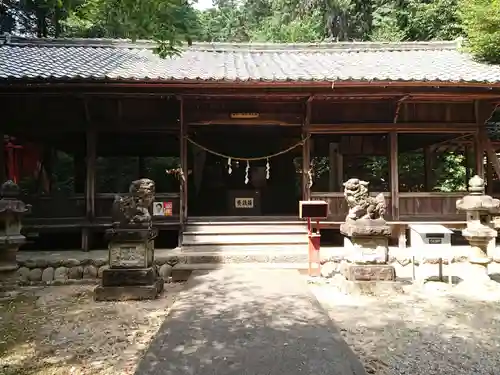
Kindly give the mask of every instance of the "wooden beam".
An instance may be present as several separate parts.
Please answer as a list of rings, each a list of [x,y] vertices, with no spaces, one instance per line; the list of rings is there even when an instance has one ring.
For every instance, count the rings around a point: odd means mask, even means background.
[[[438,123],[350,123],[328,124],[310,124],[308,130],[313,134],[330,134],[350,132],[369,133],[385,133],[393,131],[400,133],[450,133],[454,134],[459,133],[475,133],[477,130],[477,123],[452,123],[440,122]]]
[[[398,156],[398,133],[394,131],[389,133],[390,167],[390,174],[391,196],[391,212],[392,220],[399,220],[399,179]]]
[[[68,88],[94,88],[105,85],[108,88],[166,88],[170,89],[177,88],[189,88],[199,90],[205,88],[231,88],[242,89],[265,88],[327,88],[331,90],[335,88],[412,88],[416,87],[435,88],[477,88],[494,89],[500,87],[500,83],[463,82],[427,81],[384,81],[380,80],[368,81],[355,81],[351,80],[343,81],[336,81],[333,88],[331,81],[305,81],[301,82],[293,81],[241,81],[237,82],[211,81],[201,81],[197,79],[190,80],[150,80],[141,82],[136,80],[123,80],[120,82],[109,82],[109,80],[93,80],[93,82],[74,82],[54,81],[50,82],[44,81],[30,81],[28,82],[20,80],[17,82],[9,81],[9,86],[16,85],[23,87],[27,85],[31,88],[55,88],[59,87]]]
[[[309,175],[310,171],[310,145],[310,134],[308,130],[311,118],[311,112],[312,96],[306,101],[306,112],[304,118],[304,122],[303,127],[302,136],[305,140],[302,150],[302,200],[309,200],[311,196],[311,189],[310,184],[312,176]]]

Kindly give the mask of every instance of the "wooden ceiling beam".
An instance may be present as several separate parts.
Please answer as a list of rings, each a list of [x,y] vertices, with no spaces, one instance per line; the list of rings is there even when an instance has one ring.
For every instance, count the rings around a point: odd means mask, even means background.
[[[463,133],[477,133],[477,123],[457,123],[441,122],[439,123],[350,123],[328,124],[311,124],[308,128],[309,132],[322,134],[320,133],[328,134],[352,132],[363,133],[374,133],[372,132],[383,133],[393,131],[397,131],[401,133],[448,133],[452,134]]]

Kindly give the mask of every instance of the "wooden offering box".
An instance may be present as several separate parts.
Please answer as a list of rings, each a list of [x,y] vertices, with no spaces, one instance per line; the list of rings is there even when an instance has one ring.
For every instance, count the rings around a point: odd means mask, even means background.
[[[299,217],[301,218],[322,219],[326,219],[328,215],[328,203],[325,201],[316,200],[312,201],[299,201]]]

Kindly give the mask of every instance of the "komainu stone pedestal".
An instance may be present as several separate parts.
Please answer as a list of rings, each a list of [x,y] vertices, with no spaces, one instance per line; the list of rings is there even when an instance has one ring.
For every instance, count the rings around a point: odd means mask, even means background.
[[[164,284],[164,280],[158,277],[154,264],[154,239],[157,235],[157,231],[150,229],[138,229],[134,230],[124,229],[111,229],[106,233],[110,237],[109,252],[109,269],[103,271],[102,280],[102,285],[95,288],[95,299],[99,301],[108,300],[131,300],[152,299],[156,298],[162,292]]]
[[[369,283],[387,281],[394,281],[396,277],[395,268],[388,264],[388,238],[392,233],[383,216],[386,209],[385,196],[381,193],[374,197],[369,195],[368,182],[353,178],[344,183],[344,193],[349,209],[345,221],[340,227],[340,231],[344,236],[344,244],[348,254],[341,266],[340,272],[347,282],[362,283]]]
[[[340,272],[347,280],[354,281],[394,281],[396,277],[395,271],[394,267],[390,265],[374,264],[355,264],[351,263],[343,262],[340,268]]]
[[[388,237],[390,234],[390,228],[382,221],[359,220],[355,222],[347,222],[341,225],[341,233],[345,235],[344,240],[344,246],[348,251],[344,261],[341,266],[340,272],[347,280],[354,281],[394,281],[396,277],[395,268],[388,264]]]
[[[147,179],[140,179],[132,182],[129,191],[130,195],[126,197],[115,196],[112,213],[113,221],[113,227],[105,232],[109,241],[109,269],[104,271],[102,277],[102,284],[95,289],[94,297],[97,301],[154,299],[163,291],[164,280],[158,276],[154,264],[154,240],[158,233],[152,226],[152,220],[149,210],[154,200],[155,188],[154,181]]]

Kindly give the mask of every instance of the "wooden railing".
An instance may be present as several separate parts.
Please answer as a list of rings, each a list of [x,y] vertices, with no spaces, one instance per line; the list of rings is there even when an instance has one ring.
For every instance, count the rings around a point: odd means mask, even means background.
[[[172,216],[158,217],[154,217],[154,221],[162,222],[165,221],[179,221],[180,203],[180,193],[157,193],[155,196],[155,201],[168,202],[172,202]],[[96,218],[103,219],[110,219],[111,217],[112,204],[114,200],[116,194],[112,193],[101,193],[96,195],[96,201],[95,206]],[[128,194],[119,194],[125,196]]]
[[[24,196],[20,197],[24,202],[32,205],[31,212],[27,217],[29,219],[41,218],[48,219],[63,219],[67,218],[71,219],[78,218],[84,218],[86,212],[85,199],[84,195],[54,195],[50,196]]]
[[[456,209],[456,201],[467,193],[461,192],[444,193],[438,192],[401,192],[399,195],[399,220],[404,221],[460,221],[465,220],[464,213],[459,213]],[[326,200],[329,204],[329,213],[328,220],[335,222],[343,222],[348,211],[347,203],[342,192],[312,192],[312,199],[317,200]],[[391,216],[391,193],[385,192],[387,208],[387,212],[385,216],[387,220],[394,220]],[[370,194],[374,196],[379,193],[374,192]]]
[[[411,192],[409,193],[399,193],[399,211],[400,219],[404,220],[406,219],[418,221],[421,220],[439,220],[458,221],[465,220],[465,214],[457,211],[456,206],[456,201],[467,194],[463,192]]]
[[[32,210],[29,216],[27,217],[28,221],[34,221],[38,219],[78,219],[82,220],[86,218],[86,207],[84,195],[73,195],[69,196],[59,195],[53,195],[51,196],[28,196],[20,197],[23,201],[32,205]],[[96,195],[95,206],[95,217],[101,221],[106,221],[111,219],[111,212],[113,200],[116,194],[112,193],[101,193]],[[154,221],[162,222],[163,221],[178,221],[179,217],[179,213],[180,197],[179,193],[157,193],[155,197],[155,201],[161,201],[172,202],[172,216],[167,216],[158,218],[155,216]],[[128,194],[119,194],[123,196]]]

